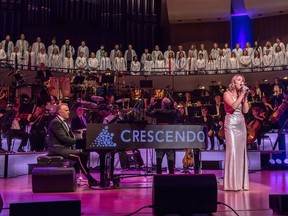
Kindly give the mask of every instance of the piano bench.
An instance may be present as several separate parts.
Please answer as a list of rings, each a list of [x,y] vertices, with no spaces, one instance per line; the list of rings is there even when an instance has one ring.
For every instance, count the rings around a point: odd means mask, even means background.
[[[76,176],[75,169],[71,167],[66,168],[64,167],[35,167],[32,171],[32,189],[33,193],[52,192],[71,192],[75,191],[77,182],[76,181]]]
[[[59,167],[63,166],[64,158],[61,156],[50,156],[46,155],[44,156],[39,156],[37,159],[37,165],[40,166],[44,166]]]

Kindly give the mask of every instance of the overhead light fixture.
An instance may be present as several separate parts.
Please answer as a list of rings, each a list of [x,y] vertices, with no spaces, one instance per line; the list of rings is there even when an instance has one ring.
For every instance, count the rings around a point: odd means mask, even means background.
[[[281,163],[282,165],[282,160],[280,159],[276,159],[276,163],[280,165]]]

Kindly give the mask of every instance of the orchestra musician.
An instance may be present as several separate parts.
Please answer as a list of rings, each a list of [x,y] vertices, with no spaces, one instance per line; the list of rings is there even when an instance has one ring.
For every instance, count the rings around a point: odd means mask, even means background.
[[[15,102],[18,101],[16,102],[14,107],[10,110],[8,110],[4,113],[2,121],[3,130],[3,134],[6,135],[7,141],[8,150],[10,153],[12,144],[12,139],[15,138],[21,139],[21,142],[17,150],[19,152],[25,152],[23,148],[25,145],[26,147],[29,138],[29,134],[26,131],[26,126],[27,118],[26,114],[19,114],[20,105],[20,98],[15,98]]]
[[[27,119],[29,122],[29,126],[31,126],[30,133],[30,151],[34,151],[39,152],[44,150],[46,146],[45,147],[46,133],[46,127],[45,129],[49,116],[49,114],[45,108],[45,106],[43,105],[38,105],[35,109],[34,113]]]
[[[95,186],[99,185],[99,182],[93,178],[87,165],[87,155],[77,150],[73,149],[73,147],[76,143],[76,138],[74,134],[66,122],[69,117],[70,112],[68,106],[63,104],[61,104],[56,107],[56,116],[49,125],[48,130],[49,137],[48,144],[48,155],[61,156],[65,158],[76,162],[78,167],[86,177],[88,181],[89,187]]]
[[[84,114],[84,108],[82,106],[78,106],[76,110],[76,116],[74,116],[71,120],[71,128],[75,135],[80,137],[81,138],[86,138],[84,137],[83,137],[83,133],[85,130],[87,126],[87,120],[83,114]]]
[[[227,90],[223,95],[223,100],[226,113],[224,127],[225,131],[226,147],[225,157],[224,180],[224,190],[236,191],[245,190],[249,190],[248,164],[246,142],[247,144],[247,133],[245,121],[244,114],[248,113],[249,109],[248,100],[247,95],[248,97],[249,88],[244,85],[246,79],[241,74],[237,74],[232,77],[232,79]]]
[[[252,118],[248,121],[247,126],[247,147],[248,149],[252,149],[253,147],[252,145],[255,140],[257,139],[257,150],[261,149],[260,148],[261,142],[262,127],[264,119],[264,116],[261,116],[261,109],[258,107],[253,107],[252,110]]]
[[[155,105],[154,100],[151,100],[148,108],[146,112],[146,115],[153,117],[156,119],[157,124],[175,124],[177,120],[177,112],[180,112],[170,107],[174,104],[172,104],[170,99],[164,97],[161,102],[161,109],[155,109]],[[162,171],[162,163],[164,155],[165,155],[166,153],[168,166],[169,174],[174,174],[175,156],[175,150],[173,149],[155,149],[156,153],[156,173],[161,175]]]
[[[212,148],[208,149],[208,146],[206,146],[206,150],[214,150],[214,124],[213,117],[210,115],[208,115],[208,108],[206,106],[202,106],[201,109],[201,117],[198,118],[198,124],[201,125],[206,125],[207,127],[207,134],[210,140],[211,146],[211,147]]]

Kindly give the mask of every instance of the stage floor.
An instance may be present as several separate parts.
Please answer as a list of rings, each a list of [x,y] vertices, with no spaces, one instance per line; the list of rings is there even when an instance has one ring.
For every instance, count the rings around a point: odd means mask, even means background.
[[[14,178],[0,179],[0,192],[4,202],[4,208],[9,208],[10,203],[29,202],[57,201],[64,200],[73,200],[80,199],[82,207],[81,211],[83,215],[126,215],[133,212],[142,207],[152,204],[152,186],[153,176],[144,177],[128,178],[121,180],[120,189],[101,189],[97,187],[92,189],[88,188],[85,181],[78,181],[80,185],[75,192],[65,193],[32,193],[31,175],[24,175]],[[274,214],[269,207],[269,194],[288,194],[288,171],[281,170],[275,171],[258,171],[249,173],[250,181],[250,191],[232,192],[223,191],[222,180],[223,170],[218,170],[208,171],[206,170],[201,173],[206,174],[214,173],[218,179],[218,201],[223,202],[235,209],[240,216],[269,216]],[[212,215],[219,216],[228,216],[236,215],[224,205],[218,205],[218,211]],[[146,208],[135,215],[152,215],[152,209]],[[5,216],[9,215],[9,209],[3,209],[1,216]],[[99,178],[99,173],[93,173],[94,178]],[[125,171],[131,173],[140,171]],[[191,194],[191,196],[197,196],[197,194]]]

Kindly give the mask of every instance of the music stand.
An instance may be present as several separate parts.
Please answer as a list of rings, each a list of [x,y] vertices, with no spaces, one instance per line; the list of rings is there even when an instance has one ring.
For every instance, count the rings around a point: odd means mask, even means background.
[[[112,75],[102,75],[102,78],[101,83],[105,83],[112,84],[114,83],[114,76]]]
[[[73,81],[74,84],[78,85],[79,84],[83,84],[83,83],[85,79],[85,77],[83,76],[76,76]]]

